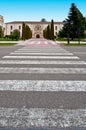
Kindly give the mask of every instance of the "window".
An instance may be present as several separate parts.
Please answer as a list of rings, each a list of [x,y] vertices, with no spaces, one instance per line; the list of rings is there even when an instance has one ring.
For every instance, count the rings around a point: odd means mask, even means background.
[[[21,28],[21,26],[19,26],[19,31]]]
[[[11,31],[13,28],[13,26],[10,26]]]
[[[55,26],[55,30],[57,30],[57,26]]]

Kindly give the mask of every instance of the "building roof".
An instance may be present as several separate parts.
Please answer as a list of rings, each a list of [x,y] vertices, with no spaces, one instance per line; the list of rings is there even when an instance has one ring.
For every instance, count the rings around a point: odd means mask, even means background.
[[[46,22],[34,21],[11,21],[13,22],[8,22],[5,24],[20,24],[24,22],[24,23],[31,24],[50,24],[52,22]],[[63,24],[63,22],[54,22],[54,24]]]

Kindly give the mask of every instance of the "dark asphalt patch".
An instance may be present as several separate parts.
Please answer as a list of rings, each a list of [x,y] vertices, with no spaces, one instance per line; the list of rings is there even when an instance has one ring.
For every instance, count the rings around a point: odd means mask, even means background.
[[[85,128],[54,128],[56,129],[52,128],[48,129],[49,128],[26,128],[28,129],[20,128],[0,128],[0,130],[86,130],[86,126]]]

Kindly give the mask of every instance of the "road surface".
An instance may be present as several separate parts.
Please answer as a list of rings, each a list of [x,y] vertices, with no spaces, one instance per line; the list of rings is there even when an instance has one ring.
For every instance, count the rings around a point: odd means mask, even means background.
[[[19,129],[24,130],[26,129],[33,130],[85,130],[86,128],[86,47],[68,47],[62,46],[56,42],[43,39],[30,39],[32,40],[25,41],[21,43],[16,46],[8,47],[0,47],[0,130],[2,129],[6,130],[10,129],[15,130]]]

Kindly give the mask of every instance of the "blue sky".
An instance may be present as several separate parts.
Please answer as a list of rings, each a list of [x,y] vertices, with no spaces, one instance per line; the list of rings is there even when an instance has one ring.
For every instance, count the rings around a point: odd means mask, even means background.
[[[49,20],[54,19],[54,21],[63,21],[68,15],[69,9],[71,5],[71,3],[75,3],[80,11],[82,12],[85,17],[86,17],[86,0],[1,0],[0,3],[0,15],[3,15],[4,17],[5,22],[16,21],[39,21],[43,18],[44,18],[48,21],[51,21]]]

